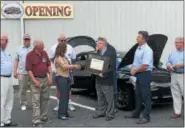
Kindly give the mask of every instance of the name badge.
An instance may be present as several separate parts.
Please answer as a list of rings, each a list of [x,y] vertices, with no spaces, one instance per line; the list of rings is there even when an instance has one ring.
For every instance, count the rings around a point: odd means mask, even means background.
[[[46,58],[42,58],[42,62],[45,62],[43,63],[47,62],[47,59]]]

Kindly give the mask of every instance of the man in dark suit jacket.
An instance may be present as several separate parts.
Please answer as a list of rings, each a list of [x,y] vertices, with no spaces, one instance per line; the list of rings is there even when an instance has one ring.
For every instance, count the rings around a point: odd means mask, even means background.
[[[96,78],[96,89],[98,98],[98,102],[99,108],[98,107],[97,112],[93,117],[94,118],[106,117],[105,118],[105,120],[108,121],[112,120],[114,117],[114,111],[115,107],[114,102],[114,87],[116,74],[115,76],[116,68],[116,53],[113,47],[109,44],[108,44],[106,39],[101,37],[99,37],[97,41],[97,45],[98,53],[99,54],[106,57],[109,57],[111,61],[109,67],[108,71],[104,73],[100,73]]]

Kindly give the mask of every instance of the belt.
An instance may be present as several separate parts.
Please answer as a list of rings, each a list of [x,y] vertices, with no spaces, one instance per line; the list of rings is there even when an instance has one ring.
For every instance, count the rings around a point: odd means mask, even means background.
[[[180,74],[184,74],[184,72],[174,72],[172,73]]]
[[[4,77],[9,78],[12,76],[10,75],[0,75],[0,77]]]
[[[39,78],[44,78],[48,76],[46,76],[33,76]]]
[[[136,73],[136,75],[143,73],[149,72],[150,73],[152,72],[150,71],[144,71]]]

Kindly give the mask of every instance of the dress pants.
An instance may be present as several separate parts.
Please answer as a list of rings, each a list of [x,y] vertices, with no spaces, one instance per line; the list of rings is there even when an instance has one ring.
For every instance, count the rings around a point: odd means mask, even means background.
[[[20,101],[21,105],[27,105],[27,96],[26,93],[27,95],[27,90],[30,89],[30,79],[28,75],[26,74],[19,74],[18,77],[20,89]]]
[[[182,74],[172,73],[172,80],[171,89],[173,101],[173,107],[176,115],[177,114],[181,114],[182,106],[182,102],[183,104],[182,100],[182,96],[184,96],[184,87],[183,80],[184,74]]]
[[[151,71],[143,71],[145,72],[137,73],[136,76],[136,89],[135,93],[137,94],[135,94],[136,98],[135,96],[136,102],[136,108],[133,113],[133,115],[139,117],[142,109],[142,104],[144,104],[143,118],[148,119],[146,120],[150,120],[151,106],[151,91],[150,86],[152,75],[151,76]]]
[[[13,90],[12,78],[10,77],[1,77],[1,123],[3,123],[7,124],[11,122],[11,114],[13,106],[14,93]]]
[[[97,115],[103,115],[109,117],[114,117],[115,115],[115,111],[114,113],[115,108],[114,95],[114,89],[113,85],[104,85],[96,84],[96,88],[98,99],[98,104]]]
[[[32,97],[33,112],[32,115],[32,121],[35,125],[35,123],[40,123],[42,119],[47,118],[49,103],[49,93],[50,87],[48,83],[48,79],[47,77],[41,78],[37,78],[39,77],[35,78],[40,82],[40,88],[36,88],[34,84],[33,84],[31,80],[31,82],[30,89],[31,87]]]

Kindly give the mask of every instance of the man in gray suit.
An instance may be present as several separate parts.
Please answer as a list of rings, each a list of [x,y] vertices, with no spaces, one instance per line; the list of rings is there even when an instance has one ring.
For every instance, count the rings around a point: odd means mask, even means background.
[[[108,121],[112,120],[114,117],[115,111],[114,113],[115,108],[114,101],[114,88],[113,88],[115,83],[116,75],[115,77],[116,65],[116,51],[114,50],[113,49],[111,45],[107,43],[107,41],[105,38],[99,37],[97,41],[97,45],[98,53],[99,54],[102,56],[108,57],[111,59],[111,63],[110,63],[108,71],[105,73],[100,73],[96,78],[96,88],[98,99],[98,107],[96,114],[92,117],[95,118],[105,117],[105,120]]]

